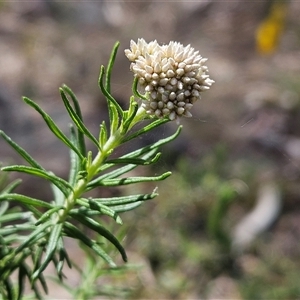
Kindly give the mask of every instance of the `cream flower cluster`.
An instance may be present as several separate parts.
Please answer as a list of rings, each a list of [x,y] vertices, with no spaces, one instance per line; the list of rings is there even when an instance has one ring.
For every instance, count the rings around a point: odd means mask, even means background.
[[[134,73],[141,87],[143,87],[148,96],[149,100],[144,100],[142,105],[149,114],[154,115],[160,118],[167,117],[171,120],[175,120],[182,116],[191,117],[190,110],[195,102],[201,97],[201,92],[208,90],[214,81],[209,78],[208,69],[205,63],[207,59],[202,57],[197,51],[189,45],[185,47],[180,43],[172,41],[167,45],[159,45],[156,40],[148,43],[143,39],[138,39],[137,43],[131,40],[130,45],[130,49],[125,49],[125,56],[132,62],[130,68]]]

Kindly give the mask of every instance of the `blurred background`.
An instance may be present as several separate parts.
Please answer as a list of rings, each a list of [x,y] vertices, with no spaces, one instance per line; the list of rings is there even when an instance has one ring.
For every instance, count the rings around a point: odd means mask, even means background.
[[[66,176],[69,166],[67,149],[52,136],[37,113],[22,103],[21,96],[26,96],[38,102],[67,133],[69,121],[57,89],[64,83],[71,87],[81,102],[85,121],[92,132],[97,134],[100,122],[107,119],[106,104],[97,86],[100,64],[106,65],[112,48],[116,40],[121,42],[113,75],[112,93],[125,108],[131,93],[132,75],[124,52],[132,39],[144,38],[147,42],[155,39],[160,43],[168,43],[172,40],[191,45],[207,58],[211,76],[216,82],[194,107],[192,118],[182,120],[183,132],[177,140],[164,148],[161,162],[151,170],[142,169],[138,172],[161,173],[170,169],[174,175],[158,185],[159,197],[122,217],[128,231],[124,242],[129,252],[129,262],[143,267],[114,283],[132,288],[130,294],[124,297],[140,299],[299,299],[300,235],[300,83],[300,1],[295,1],[150,1],[0,1],[0,128],[22,146],[45,167],[62,176]],[[25,176],[21,191],[34,197],[50,197],[50,190],[43,182],[39,183]],[[2,139],[0,145],[1,161],[5,164],[22,162]],[[138,142],[142,144],[170,134],[176,130],[176,124],[169,124]],[[69,295],[57,288],[50,290],[49,298],[67,299]],[[71,255],[84,262],[83,254],[78,254],[77,246],[70,244]],[[80,279],[71,272],[66,272],[71,285],[80,284]],[[155,186],[147,185],[134,188],[150,192]]]

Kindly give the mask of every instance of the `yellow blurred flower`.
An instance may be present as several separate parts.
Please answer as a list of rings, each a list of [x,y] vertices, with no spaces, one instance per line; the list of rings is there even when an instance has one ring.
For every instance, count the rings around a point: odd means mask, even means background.
[[[284,26],[286,17],[287,9],[287,2],[273,2],[269,13],[265,19],[261,23],[257,29],[256,34],[256,45],[257,51],[261,54],[271,54],[277,48]]]

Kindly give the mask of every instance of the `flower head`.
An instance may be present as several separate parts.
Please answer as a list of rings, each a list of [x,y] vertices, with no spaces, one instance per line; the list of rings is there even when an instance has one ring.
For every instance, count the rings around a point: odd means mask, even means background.
[[[125,49],[125,56],[132,62],[130,68],[134,73],[141,87],[143,87],[147,95],[148,100],[143,100],[142,105],[148,114],[156,116],[160,118],[167,117],[171,120],[175,120],[182,116],[191,117],[190,110],[195,102],[201,97],[201,92],[208,90],[214,82],[208,75],[208,69],[205,63],[207,59],[202,57],[197,51],[189,45],[185,47],[180,43],[172,41],[167,45],[159,45],[156,40],[148,43],[143,39],[138,39],[137,43],[131,40],[130,45],[130,49]]]

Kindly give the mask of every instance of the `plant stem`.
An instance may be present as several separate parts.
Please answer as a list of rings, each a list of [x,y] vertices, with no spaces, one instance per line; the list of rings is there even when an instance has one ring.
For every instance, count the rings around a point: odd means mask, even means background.
[[[90,182],[97,173],[100,167],[105,160],[113,151],[117,147],[121,144],[123,139],[129,130],[135,125],[139,122],[144,119],[146,111],[141,106],[138,110],[134,119],[126,132],[123,132],[119,129],[123,127],[122,126],[111,135],[103,147],[98,153],[91,164],[87,170],[87,174],[86,178],[80,179],[76,184],[73,191],[65,200],[64,209],[59,211],[57,223],[61,223],[64,222],[68,215],[70,210],[73,208],[76,203],[76,199],[78,199],[84,192],[88,183]]]

